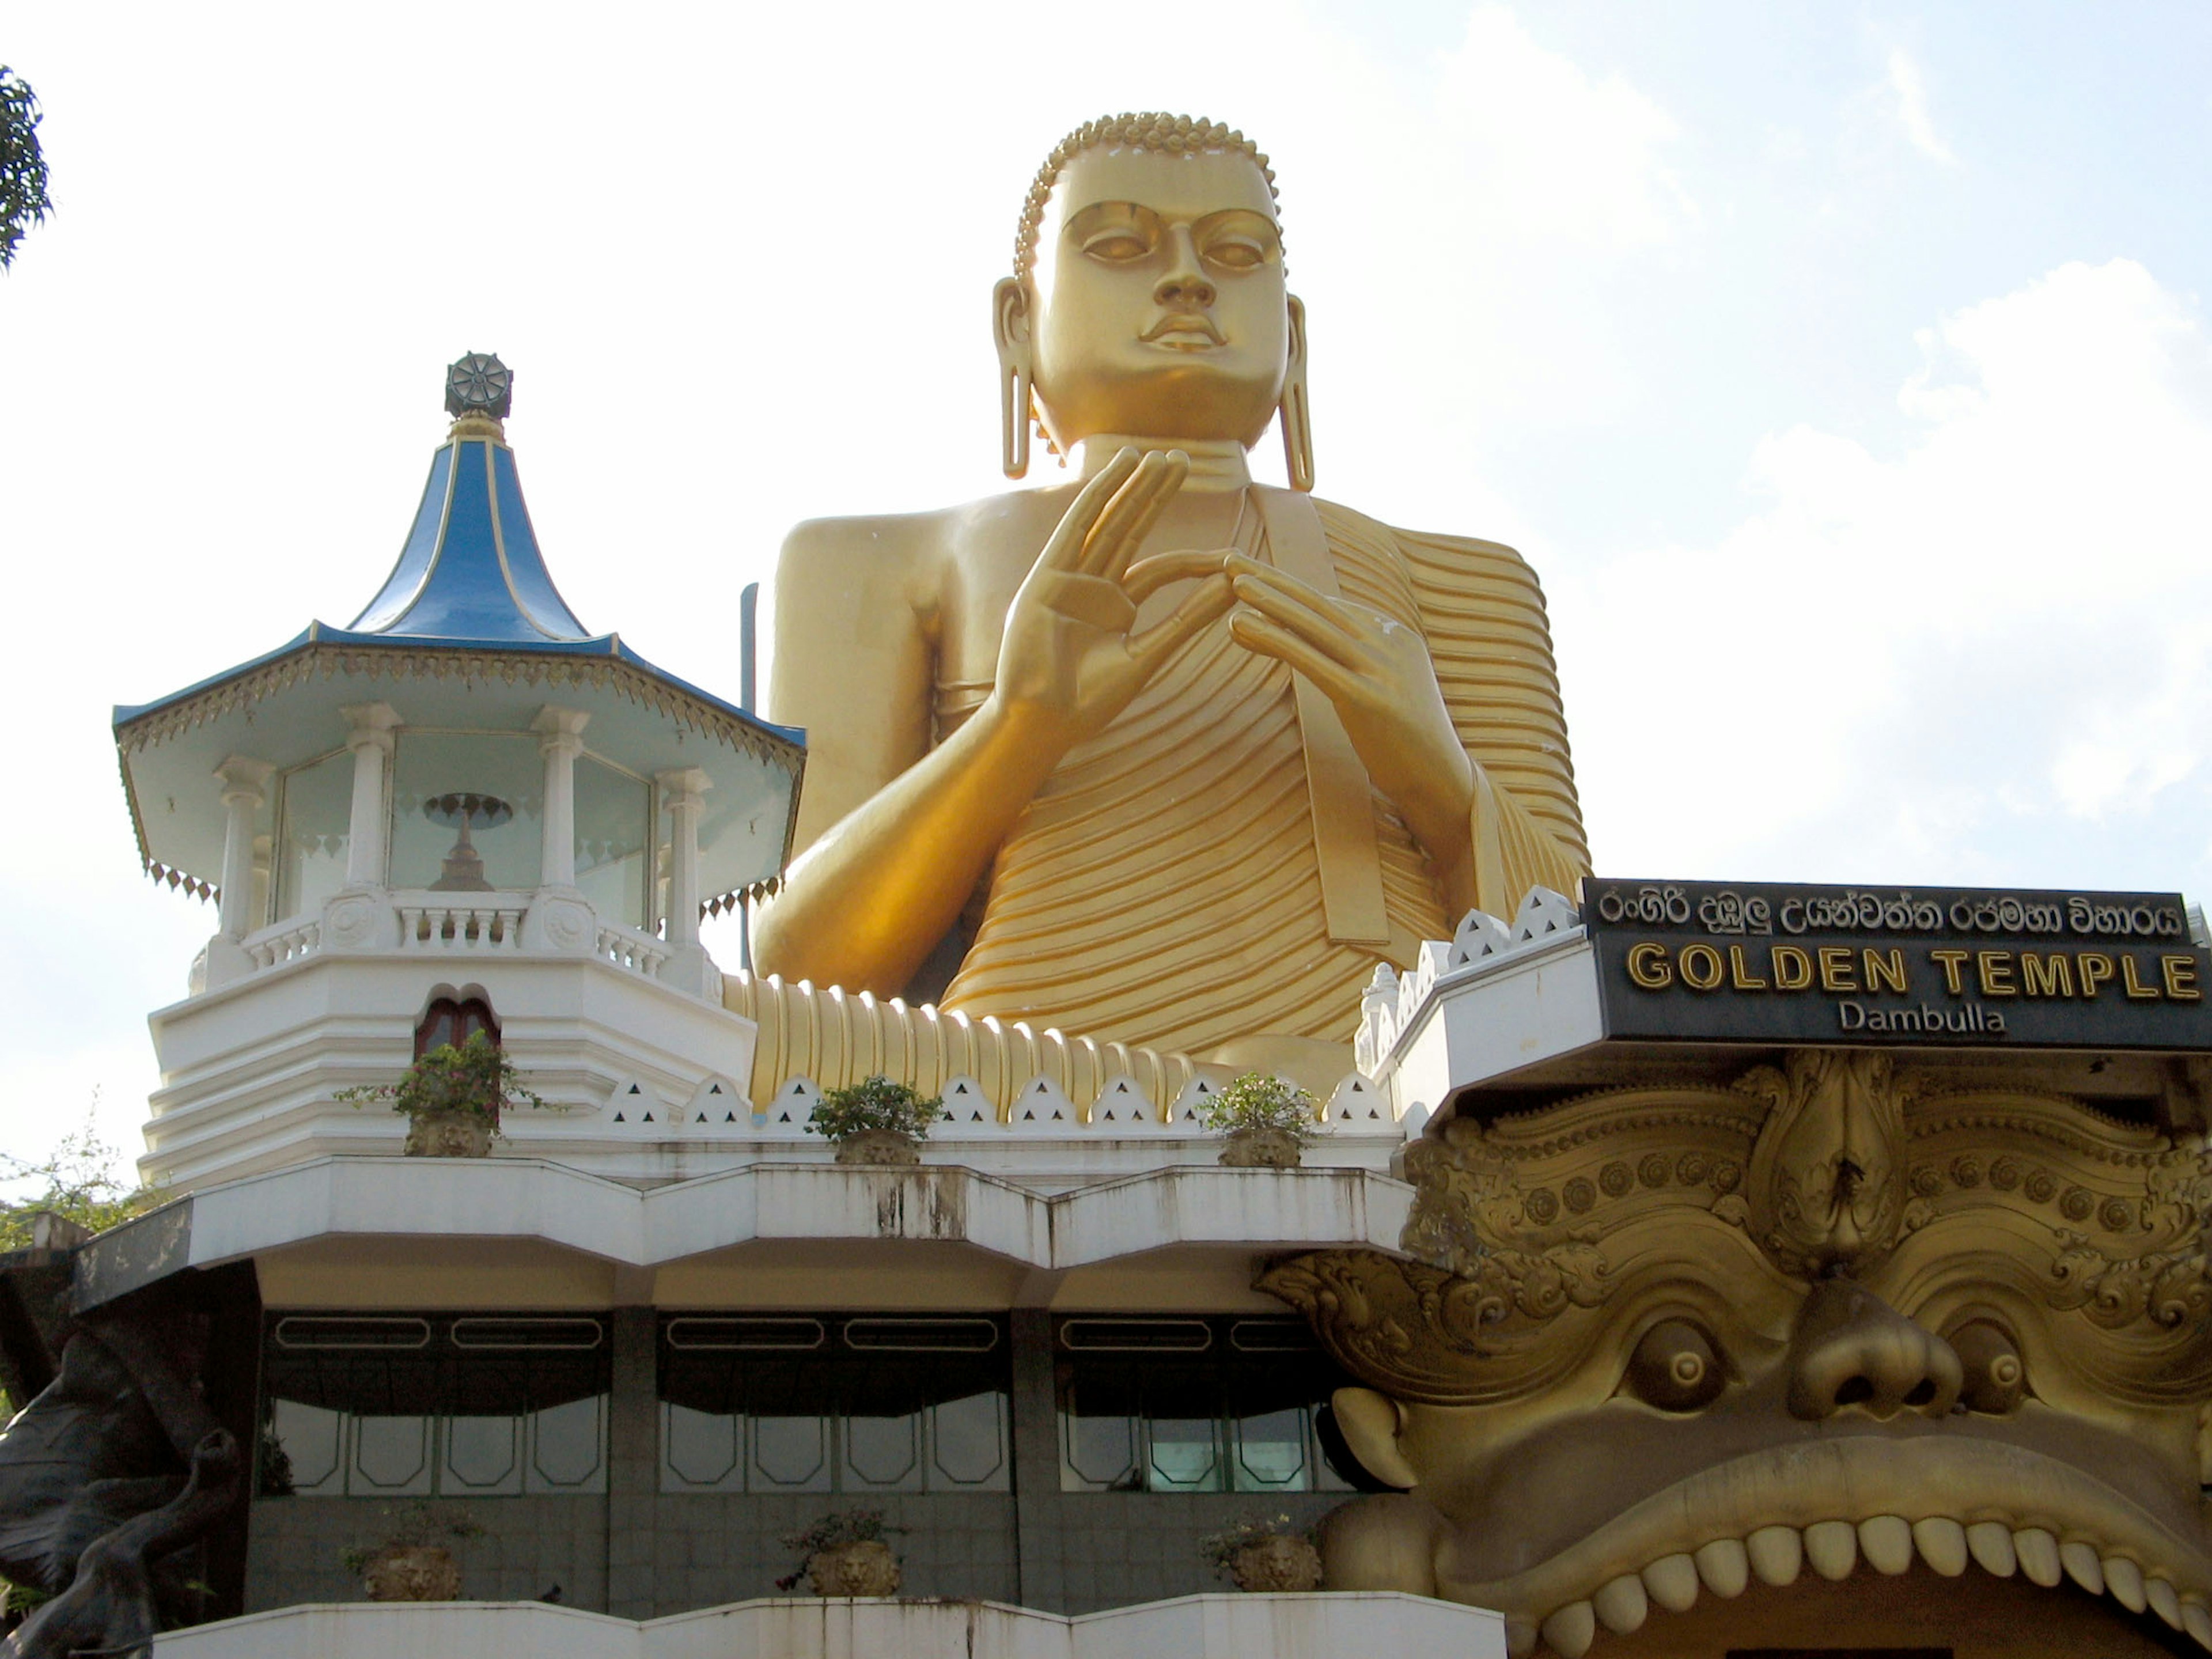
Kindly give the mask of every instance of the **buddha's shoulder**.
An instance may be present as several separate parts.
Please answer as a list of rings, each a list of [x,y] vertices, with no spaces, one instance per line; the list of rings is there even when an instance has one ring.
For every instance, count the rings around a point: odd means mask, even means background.
[[[1516,549],[1503,543],[1478,538],[1392,526],[1340,503],[1315,497],[1314,501],[1327,534],[1334,544],[1396,552],[1415,575],[1449,584],[1453,578],[1483,578],[1536,587],[1534,571]]]
[[[819,518],[801,522],[790,532],[785,542],[785,557],[832,559],[841,562],[914,566],[928,564],[980,539],[1027,532],[1040,545],[1065,510],[1071,489],[1045,489],[1012,491],[936,509],[918,512]]]

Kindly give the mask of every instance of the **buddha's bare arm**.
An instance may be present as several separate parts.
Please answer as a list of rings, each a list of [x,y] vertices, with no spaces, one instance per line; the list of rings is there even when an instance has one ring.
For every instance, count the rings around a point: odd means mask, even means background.
[[[1455,915],[1476,902],[1475,858],[1471,827],[1475,791],[1474,769],[1455,730],[1427,647],[1420,633],[1364,605],[1323,593],[1279,570],[1239,554],[1228,562],[1237,599],[1250,608],[1231,617],[1231,632],[1239,644],[1286,663],[1328,696],[1373,782],[1398,810],[1436,867],[1448,909]]]
[[[1234,603],[1223,570],[1225,550],[1133,557],[1188,471],[1182,458],[1126,452],[1084,486],[1036,560],[1007,611],[993,690],[967,722],[936,749],[919,753],[915,736],[860,743],[860,774],[848,763],[829,781],[833,799],[851,794],[875,768],[881,784],[840,817],[790,867],[782,892],[763,916],[755,946],[760,970],[884,995],[898,993],[953,921],[1012,826],[1066,751],[1109,723],[1180,647]],[[890,708],[927,708],[929,668],[926,648],[872,653],[895,662],[880,684],[846,684],[833,701],[863,720],[854,693],[892,698]],[[1196,575],[1203,580],[1167,619],[1133,635],[1138,605],[1162,586]],[[811,642],[787,637],[779,612],[778,690],[782,690],[782,653]],[[778,696],[778,718],[805,719],[807,698],[789,704]],[[806,673],[836,672],[835,663],[815,665]]]

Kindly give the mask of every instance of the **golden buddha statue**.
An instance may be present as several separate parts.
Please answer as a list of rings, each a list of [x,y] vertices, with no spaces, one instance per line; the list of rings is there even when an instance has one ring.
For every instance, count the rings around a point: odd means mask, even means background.
[[[1135,1074],[1162,1107],[1195,1063],[1281,1070],[1324,1093],[1348,1073],[1360,988],[1379,962],[1404,967],[1472,905],[1508,915],[1533,885],[1569,890],[1588,866],[1541,592],[1524,562],[1500,544],[1396,530],[1306,494],[1313,482],[1304,307],[1287,289],[1273,171],[1250,142],[1218,124],[1147,113],[1090,122],[1052,151],[1024,207],[1012,271],[994,291],[1006,472],[1024,475],[1032,420],[1057,453],[1080,459],[1075,479],[927,514],[811,521],[791,533],[778,568],[770,715],[810,733],[795,862],[757,929],[757,977],[732,977],[728,1001],[763,1026],[756,1085],[804,1072],[825,1086],[870,1070],[902,1070],[925,1088],[963,1071],[1004,1089],[1051,1073],[1081,1107],[1112,1073]],[[1245,458],[1279,414],[1293,489],[1255,486]]]

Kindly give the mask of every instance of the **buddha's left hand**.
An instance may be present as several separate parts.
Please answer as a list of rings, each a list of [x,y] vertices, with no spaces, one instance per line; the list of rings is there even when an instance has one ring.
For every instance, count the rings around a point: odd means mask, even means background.
[[[1425,641],[1419,632],[1370,607],[1322,592],[1273,567],[1238,554],[1227,562],[1235,596],[1247,608],[1231,613],[1230,631],[1239,645],[1286,663],[1329,697],[1374,784],[1396,805],[1445,878],[1452,898],[1472,877],[1471,818],[1474,774],[1447,711]]]

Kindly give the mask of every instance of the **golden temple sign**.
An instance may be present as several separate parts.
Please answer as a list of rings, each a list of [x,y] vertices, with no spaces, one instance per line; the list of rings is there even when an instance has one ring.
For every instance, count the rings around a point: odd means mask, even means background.
[[[1897,1042],[2173,1050],[2212,1048],[2212,963],[2191,939],[2185,902],[2174,894],[1838,887],[1592,879],[1584,887],[1584,915],[1597,957],[1606,1030],[1613,1038],[1817,1042]]]

